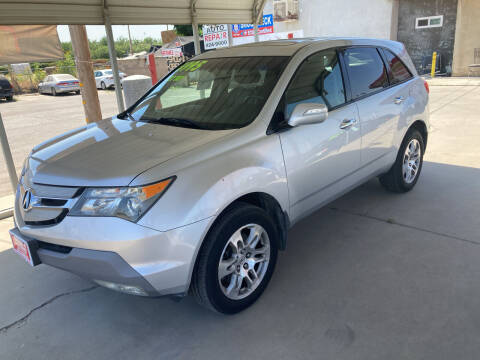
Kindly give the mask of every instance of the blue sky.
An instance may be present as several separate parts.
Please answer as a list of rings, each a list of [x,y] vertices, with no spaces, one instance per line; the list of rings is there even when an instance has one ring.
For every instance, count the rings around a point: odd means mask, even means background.
[[[143,39],[146,37],[151,37],[159,39],[161,38],[161,31],[167,30],[167,25],[130,25],[130,30],[132,39]],[[105,27],[102,25],[86,25],[89,40],[98,40],[105,36]],[[113,25],[112,27],[114,38],[116,39],[120,37],[128,38],[128,31],[126,25]],[[57,28],[60,41],[70,41],[70,35],[67,25],[59,25]],[[168,28],[173,30],[173,25],[169,25]]]

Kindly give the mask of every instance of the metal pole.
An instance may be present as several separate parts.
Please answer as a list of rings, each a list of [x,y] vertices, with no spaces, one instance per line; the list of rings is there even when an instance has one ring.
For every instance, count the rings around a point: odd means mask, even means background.
[[[113,74],[118,111],[122,113],[125,109],[124,101],[121,86],[118,67],[116,49],[115,51],[113,33],[107,5],[105,0],[104,1],[104,6],[103,10],[105,27],[107,38],[107,42]]]
[[[232,27],[232,24],[227,24],[228,28],[228,35],[229,47],[232,47],[233,45]]]
[[[255,42],[259,42],[258,29],[258,25],[256,22],[254,25],[254,40]]]
[[[0,141],[2,149],[3,154],[7,168],[13,192],[15,194],[17,186],[18,183],[18,179],[10,148],[7,137],[2,118],[0,113]]]
[[[130,55],[133,55],[133,49],[131,36],[130,29],[129,25],[127,25],[127,26],[129,41]]]
[[[431,78],[434,78],[435,75],[436,65],[437,52],[433,52],[432,56],[431,73]]]

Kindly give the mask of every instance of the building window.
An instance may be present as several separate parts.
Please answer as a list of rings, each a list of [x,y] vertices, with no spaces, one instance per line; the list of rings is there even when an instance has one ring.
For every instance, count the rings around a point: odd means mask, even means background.
[[[441,16],[433,16],[418,18],[416,18],[416,22],[415,27],[417,29],[426,28],[439,27],[443,26],[443,15],[439,15]]]

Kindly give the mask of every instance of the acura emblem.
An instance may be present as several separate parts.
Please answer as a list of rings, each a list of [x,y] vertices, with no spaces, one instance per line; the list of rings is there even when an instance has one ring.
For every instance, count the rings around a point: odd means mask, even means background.
[[[31,208],[31,199],[32,195],[30,191],[28,190],[26,191],[25,192],[22,201],[22,206],[24,210],[30,210]]]

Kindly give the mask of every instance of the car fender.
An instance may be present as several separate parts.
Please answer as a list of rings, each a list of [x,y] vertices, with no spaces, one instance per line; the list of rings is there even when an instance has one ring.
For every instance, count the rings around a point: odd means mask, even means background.
[[[280,141],[278,135],[264,136],[260,139],[248,144],[208,157],[201,161],[196,162],[180,170],[165,173],[161,169],[169,166],[163,164],[142,175],[136,182],[147,184],[152,175],[157,172],[166,174],[160,178],[176,176],[176,180],[151,209],[144,215],[139,224],[153,228],[160,231],[166,231],[193,223],[208,218],[214,219],[219,214],[229,205],[237,199],[249,193],[262,192],[272,196],[280,205],[283,211],[289,212],[288,188]],[[181,159],[176,159],[175,163],[182,163]]]
[[[405,103],[406,108],[406,115],[403,119],[403,121],[399,121],[397,130],[395,133],[395,157],[407,132],[415,121],[420,121],[424,123],[427,129],[427,132],[430,131],[428,95],[426,92],[423,81],[420,77],[416,77],[410,86],[408,102]]]

